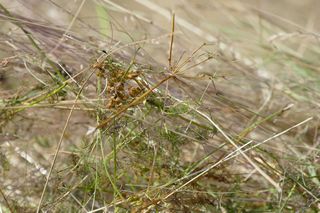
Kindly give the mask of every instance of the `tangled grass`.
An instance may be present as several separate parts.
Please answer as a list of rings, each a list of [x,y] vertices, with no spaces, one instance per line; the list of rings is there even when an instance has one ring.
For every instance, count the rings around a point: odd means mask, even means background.
[[[298,25],[260,8],[231,1],[219,1],[203,4],[191,1],[182,5],[166,2],[177,9],[175,16],[162,5],[144,0],[115,2],[107,0],[68,2],[34,0],[27,3],[22,1],[10,2],[5,1],[0,4],[1,33],[0,108],[0,168],[1,174],[0,209],[4,212],[167,212],[319,212],[319,89],[319,35]],[[210,25],[210,20],[214,20],[215,27]]]

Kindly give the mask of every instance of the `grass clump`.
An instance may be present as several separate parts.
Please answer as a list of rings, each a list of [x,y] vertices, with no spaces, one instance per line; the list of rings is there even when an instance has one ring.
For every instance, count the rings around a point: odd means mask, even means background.
[[[304,45],[312,44],[315,35],[288,33],[295,27],[286,28],[266,14],[241,3],[208,3],[201,10],[190,2],[185,12],[196,15],[197,20],[190,21],[180,10],[177,19],[160,5],[150,3],[142,5],[150,11],[145,14],[138,2],[125,4],[108,1],[96,1],[91,5],[80,2],[76,11],[65,4],[52,1],[39,1],[39,6],[53,16],[57,11],[59,18],[29,10],[27,4],[22,2],[18,7],[12,7],[10,2],[1,3],[0,18],[5,27],[0,31],[1,42],[0,99],[0,170],[1,174],[0,209],[5,212],[109,212],[287,212],[303,210],[307,212],[317,212],[319,208],[319,170],[318,161],[319,147],[318,96],[317,91],[318,62],[314,56],[318,51],[317,47],[307,49],[303,46],[296,47],[298,41],[305,41]],[[214,29],[208,28],[206,16],[216,19]],[[160,22],[151,14],[165,16],[172,23]],[[277,35],[279,29],[289,32]],[[244,20],[237,20],[240,14],[244,15]],[[252,17],[259,17],[260,21],[256,23]],[[218,30],[221,34],[218,38],[214,36]],[[226,19],[221,19],[222,10]],[[218,13],[212,14],[213,8]]]

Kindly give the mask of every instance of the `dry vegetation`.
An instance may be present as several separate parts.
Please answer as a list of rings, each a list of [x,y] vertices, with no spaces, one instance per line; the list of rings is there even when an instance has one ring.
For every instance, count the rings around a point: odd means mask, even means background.
[[[99,0],[63,1],[49,0],[11,1],[1,0],[0,6],[0,212],[266,212],[319,212],[320,180],[319,176],[320,146],[319,124],[320,94],[319,59],[320,41],[317,0],[301,1],[194,1],[127,0],[119,1]]]

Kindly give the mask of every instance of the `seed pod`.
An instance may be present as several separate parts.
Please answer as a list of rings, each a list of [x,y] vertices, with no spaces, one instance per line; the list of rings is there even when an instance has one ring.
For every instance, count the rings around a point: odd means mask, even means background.
[[[130,88],[129,89],[129,95],[132,97],[136,97],[140,92],[141,94],[142,89],[139,87],[132,87]]]
[[[134,72],[127,74],[127,78],[130,79],[134,79],[139,76],[139,73],[137,72]]]

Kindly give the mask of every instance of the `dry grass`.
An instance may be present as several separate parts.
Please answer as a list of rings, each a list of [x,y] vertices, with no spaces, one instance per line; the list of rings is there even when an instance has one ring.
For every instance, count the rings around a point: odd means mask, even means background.
[[[3,1],[0,5],[1,35],[0,67],[0,211],[5,212],[109,212],[294,212],[298,211],[319,212],[320,187],[319,172],[319,81],[319,36],[317,26],[316,11],[309,8],[315,1],[305,2],[304,8],[296,1],[273,4],[240,3],[235,1],[218,1],[203,3],[196,1],[152,1],[142,0],[117,2],[108,0],[94,1],[32,1]],[[299,14],[276,13],[283,6],[302,12],[310,10],[310,16],[302,20]],[[175,17],[167,8],[175,9]]]

